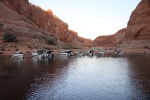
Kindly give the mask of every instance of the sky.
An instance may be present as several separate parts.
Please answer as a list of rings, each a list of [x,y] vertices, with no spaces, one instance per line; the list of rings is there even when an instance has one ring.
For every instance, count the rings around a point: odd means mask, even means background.
[[[96,37],[104,35],[109,35],[114,34],[121,29],[127,27],[127,24],[129,19],[132,12],[136,7],[141,0],[30,0],[28,1],[37,6],[39,6],[44,10],[48,10],[48,9],[52,10],[53,14],[60,18],[60,19],[68,24],[69,28],[69,30],[72,30],[78,33],[78,36],[85,37],[83,38],[88,38],[94,40]]]

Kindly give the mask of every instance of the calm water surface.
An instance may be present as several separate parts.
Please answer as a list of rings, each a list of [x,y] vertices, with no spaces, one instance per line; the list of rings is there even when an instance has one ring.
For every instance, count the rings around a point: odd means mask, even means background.
[[[34,58],[16,59],[0,59],[0,100],[150,100],[150,56],[139,56],[121,57],[117,58],[113,57],[106,57],[100,58],[94,57],[90,57],[84,56],[86,57],[74,57],[70,58],[62,57],[56,57],[53,59],[46,59],[42,60]]]

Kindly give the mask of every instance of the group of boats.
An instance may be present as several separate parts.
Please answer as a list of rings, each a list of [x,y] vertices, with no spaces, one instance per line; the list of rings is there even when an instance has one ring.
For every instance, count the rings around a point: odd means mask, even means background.
[[[44,58],[54,58],[54,54],[52,50],[48,50],[38,49],[39,50],[35,50],[31,53],[31,57]],[[74,53],[70,50],[65,50],[63,51],[59,51],[58,55],[61,56],[65,56],[69,57],[74,55]],[[12,58],[23,58],[24,56],[24,54],[20,51],[16,51],[13,55],[12,53]],[[79,54],[81,53],[76,53]]]
[[[50,50],[46,50],[38,49],[39,50],[35,50],[31,53],[31,57],[44,58],[54,58],[54,54],[52,52],[54,51]],[[20,51],[16,51],[13,55],[12,53],[12,58],[23,58],[24,54]]]
[[[95,52],[94,54],[94,50],[88,50],[85,54],[83,51],[79,50],[75,51],[77,52],[73,52],[70,50],[65,50],[63,51],[59,51],[58,55],[60,56],[64,56],[69,57],[76,55],[77,56],[84,56],[85,55],[90,56],[94,56]],[[44,58],[54,58],[54,54],[52,50],[48,50],[38,49],[36,50],[35,50],[31,53],[31,57]],[[20,57],[18,58],[23,58],[24,54],[20,51],[16,51],[13,55],[12,53],[12,57],[14,58],[18,57],[16,58]],[[101,57],[105,56],[105,50],[101,49],[103,50],[98,50],[97,55],[97,56]],[[116,48],[114,51],[115,55],[123,55],[123,53],[122,53],[120,48]]]
[[[44,50],[40,49],[38,50],[34,50],[31,54],[32,57],[45,58],[53,58],[54,56],[54,54],[52,52],[54,51],[50,50]]]

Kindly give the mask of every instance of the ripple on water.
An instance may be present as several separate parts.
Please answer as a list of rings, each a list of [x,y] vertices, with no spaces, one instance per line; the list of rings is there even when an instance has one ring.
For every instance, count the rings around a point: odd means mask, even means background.
[[[107,57],[98,58],[94,57],[81,57],[77,58],[54,58],[54,60],[50,60],[42,61],[32,62],[32,60],[26,60],[22,61],[23,65],[18,65],[21,67],[15,67],[19,76],[13,77],[16,83],[16,84],[24,86],[25,89],[28,90],[24,95],[26,100],[149,100],[150,96],[150,76],[149,69],[150,71],[149,64],[150,66],[149,58],[141,57],[135,57],[137,58],[129,57],[123,57],[119,58]],[[3,90],[7,89],[4,85],[5,81],[7,82],[12,82],[12,80],[0,80],[0,87]],[[27,80],[23,82],[17,81],[18,77],[22,77]],[[0,67],[2,64],[0,62]],[[6,96],[10,94],[5,94]],[[14,86],[12,85],[10,88]]]

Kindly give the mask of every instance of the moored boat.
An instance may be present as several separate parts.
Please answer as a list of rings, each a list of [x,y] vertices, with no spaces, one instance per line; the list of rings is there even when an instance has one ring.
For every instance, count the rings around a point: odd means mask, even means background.
[[[86,54],[88,56],[94,56],[94,50],[88,50]]]
[[[114,52],[116,56],[120,56],[123,55],[122,51],[121,50],[123,49],[119,48],[116,48],[114,51]]]
[[[32,58],[33,57],[36,57],[34,56],[38,57],[42,57],[42,55],[44,51],[45,50],[39,49],[35,50],[31,53]]]
[[[105,54],[105,50],[99,50],[98,54],[96,55],[99,57],[103,57]]]
[[[16,51],[13,55],[12,53],[12,58],[23,58],[23,53],[20,51]]]
[[[50,50],[46,50],[38,49],[39,50],[35,50],[31,53],[32,57],[36,57],[35,56],[39,58],[49,58],[47,57],[52,58],[54,57],[54,54],[51,53],[54,51]]]
[[[69,54],[65,51],[59,51],[58,55],[61,56],[69,56]]]
[[[77,50],[74,54],[77,56],[83,56],[84,54],[81,50]]]
[[[50,50],[45,50],[42,55],[43,58],[53,58],[54,56],[54,54],[52,52],[54,51]]]
[[[74,55],[71,50],[66,50],[62,51],[59,51],[58,55],[61,56],[68,56],[69,57]]]

